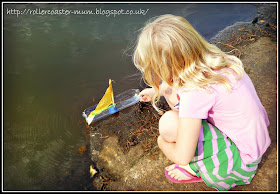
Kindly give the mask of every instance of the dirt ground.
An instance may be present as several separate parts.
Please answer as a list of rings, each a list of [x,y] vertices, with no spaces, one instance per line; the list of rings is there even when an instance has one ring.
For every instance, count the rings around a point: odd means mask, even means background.
[[[204,183],[175,184],[166,179],[164,172],[164,168],[168,165],[173,164],[163,154],[157,145],[156,140],[158,136],[158,120],[160,116],[149,103],[139,103],[134,106],[123,111],[109,118],[96,123],[85,130],[85,133],[90,143],[90,156],[95,168],[97,172],[92,179],[92,184],[97,190],[130,191],[217,191],[209,187]],[[256,24],[248,23],[238,23],[221,31],[218,36],[215,37],[210,41],[225,51],[231,51],[242,60],[246,71],[252,80],[259,96],[269,116],[270,124],[268,129],[272,142],[261,162],[257,173],[250,185],[235,186],[232,191],[278,191],[277,178],[277,89],[277,60],[276,19],[274,14],[275,6],[269,4],[259,8],[258,14],[259,20]],[[162,101],[160,107],[167,109],[166,103]],[[263,12],[269,12],[271,16],[269,17]]]

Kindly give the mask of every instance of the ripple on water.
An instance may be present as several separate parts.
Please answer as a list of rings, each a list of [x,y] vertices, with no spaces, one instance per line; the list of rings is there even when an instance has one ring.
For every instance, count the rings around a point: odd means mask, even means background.
[[[25,112],[25,114],[19,114],[23,117],[20,119],[15,119],[15,122],[11,122],[3,128],[5,132],[4,147],[5,156],[4,161],[5,166],[4,173],[5,177],[4,188],[9,189],[31,190],[42,189],[64,189],[67,185],[62,184],[73,169],[78,167],[77,163],[82,160],[80,154],[75,150],[85,140],[77,136],[75,131],[80,130],[75,124],[75,120],[69,118],[61,113],[55,113],[47,111],[36,111],[36,106],[33,106],[31,111],[36,113]],[[83,174],[81,173],[75,178],[82,179]]]

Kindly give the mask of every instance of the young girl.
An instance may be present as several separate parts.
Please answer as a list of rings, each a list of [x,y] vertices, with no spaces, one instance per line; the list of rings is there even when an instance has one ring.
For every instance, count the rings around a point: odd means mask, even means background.
[[[258,97],[252,82],[244,71],[242,62],[237,57],[228,55],[212,44],[203,39],[187,20],[182,17],[171,15],[163,15],[146,24],[139,36],[133,57],[134,64],[143,74],[144,79],[151,88],[144,89],[140,94],[144,102],[152,101],[155,108],[160,96],[164,96],[171,108],[161,118],[159,122],[159,130],[158,145],[163,152],[174,164],[166,167],[165,172],[168,179],[177,183],[204,182],[209,186],[221,190],[228,190],[237,185],[249,184],[256,173],[258,164],[271,142],[267,128],[269,124],[267,114]]]

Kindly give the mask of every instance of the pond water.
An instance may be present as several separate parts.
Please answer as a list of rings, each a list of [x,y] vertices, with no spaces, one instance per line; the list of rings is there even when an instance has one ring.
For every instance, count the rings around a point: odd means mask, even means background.
[[[5,3],[3,9],[3,50],[3,124],[2,128],[3,136],[3,190],[94,190],[89,174],[90,158],[87,152],[81,154],[77,149],[88,144],[82,131],[87,127],[81,113],[85,108],[98,102],[108,85],[108,78],[115,80],[114,89],[115,94],[133,88],[141,89],[139,74],[133,65],[129,51],[137,36],[138,31],[149,18],[168,13],[183,16],[208,40],[225,27],[239,21],[252,21],[256,13],[256,4],[232,3],[221,4],[187,3],[161,4],[149,3],[114,4],[104,3],[58,3],[54,4],[40,3],[23,3],[11,4]],[[44,14],[43,10],[97,10],[106,14],[81,14],[56,15]],[[107,10],[122,10],[140,11],[144,14],[106,16]]]

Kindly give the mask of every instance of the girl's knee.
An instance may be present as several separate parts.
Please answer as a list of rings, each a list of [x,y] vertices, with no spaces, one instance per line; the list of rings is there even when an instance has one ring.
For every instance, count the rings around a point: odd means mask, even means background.
[[[164,114],[162,116],[159,121],[159,132],[166,141],[170,141],[172,142],[176,141],[177,135],[178,119],[179,119],[178,115],[178,111],[174,111],[170,110],[172,111],[168,111]]]

